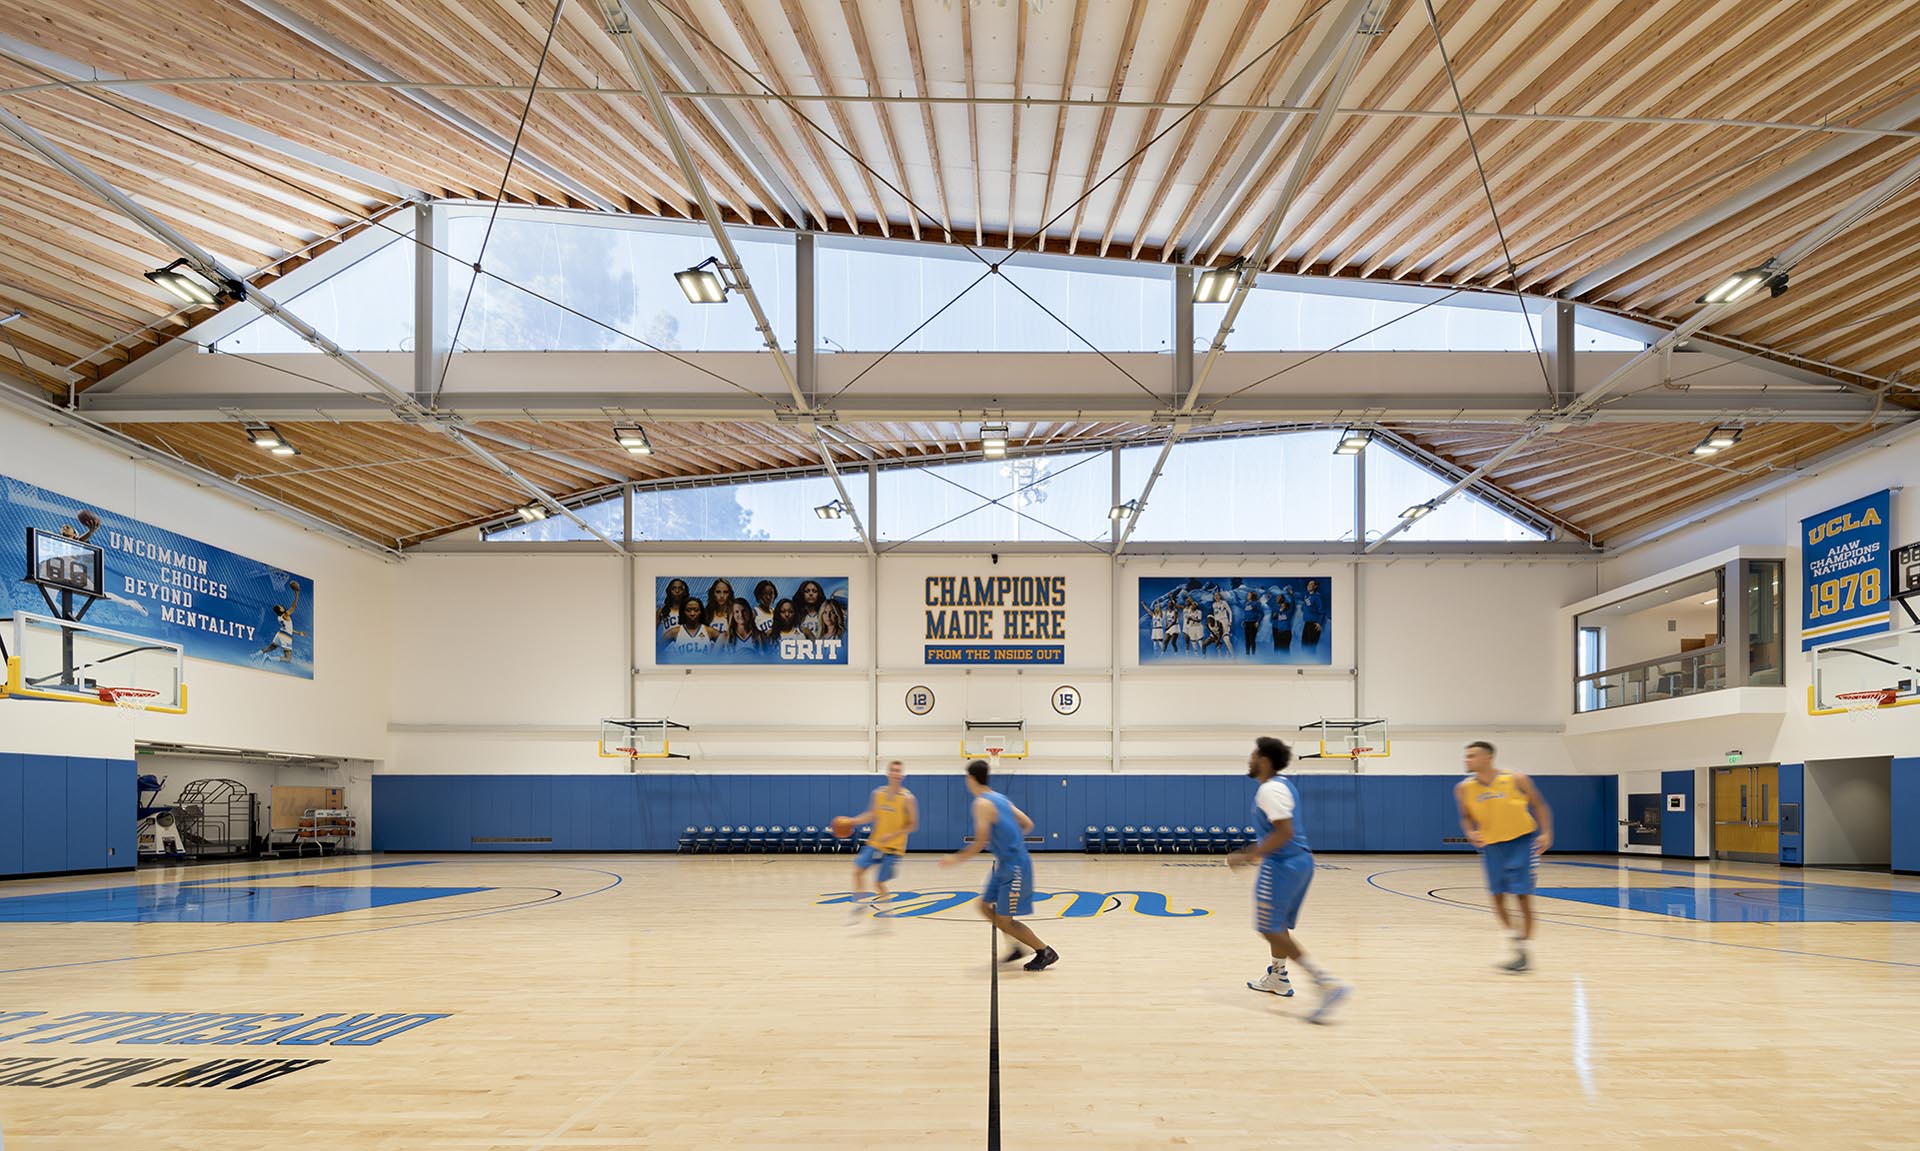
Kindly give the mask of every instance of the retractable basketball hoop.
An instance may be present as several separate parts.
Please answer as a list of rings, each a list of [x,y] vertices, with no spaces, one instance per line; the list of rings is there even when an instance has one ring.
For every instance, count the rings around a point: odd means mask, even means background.
[[[1882,709],[1920,704],[1920,627],[1908,627],[1837,641],[1811,649],[1811,680],[1808,691],[1809,714],[1815,715],[1847,714],[1854,720]]]
[[[690,727],[663,717],[638,717],[634,718],[608,718],[601,721],[598,755],[602,758],[627,760],[630,769],[637,769],[642,760],[691,759],[689,755],[672,751],[670,744],[670,733],[674,731],[691,731]]]
[[[1856,719],[1865,714],[1883,707],[1891,706],[1898,698],[1898,691],[1892,688],[1883,688],[1835,693],[1833,698],[1848,714],[1850,719]]]
[[[1318,750],[1301,755],[1301,759],[1324,759],[1352,761],[1357,768],[1358,761],[1374,758],[1385,758],[1391,756],[1391,743],[1387,720],[1383,718],[1363,717],[1323,717],[1302,726],[1298,730],[1315,733],[1318,740]]]
[[[986,759],[992,769],[999,769],[1002,759],[1026,759],[1030,750],[1030,744],[1025,734],[1024,721],[1000,719],[974,720],[965,720],[965,728],[961,744],[961,758],[967,760]]]
[[[135,687],[103,687],[97,690],[100,700],[123,710],[146,711],[158,700],[160,694],[157,690]]]

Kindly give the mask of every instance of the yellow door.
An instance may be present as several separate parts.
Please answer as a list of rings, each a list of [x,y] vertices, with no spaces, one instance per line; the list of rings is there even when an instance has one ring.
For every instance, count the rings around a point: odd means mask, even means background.
[[[1722,767],[1714,770],[1713,811],[1715,857],[1774,863],[1778,857],[1778,765],[1762,765],[1750,767]]]

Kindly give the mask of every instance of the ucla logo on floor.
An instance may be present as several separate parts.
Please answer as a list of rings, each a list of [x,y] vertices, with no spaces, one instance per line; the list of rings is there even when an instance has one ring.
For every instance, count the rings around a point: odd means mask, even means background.
[[[1166,895],[1157,892],[1130,890],[1103,892],[1065,890],[1033,893],[1034,911],[1030,919],[1085,919],[1122,911],[1154,918],[1190,919],[1212,914],[1205,908],[1172,909]],[[976,889],[931,891],[897,891],[880,900],[864,892],[827,892],[816,900],[816,905],[870,903],[874,918],[932,918],[959,911],[972,913],[972,905],[981,899]]]

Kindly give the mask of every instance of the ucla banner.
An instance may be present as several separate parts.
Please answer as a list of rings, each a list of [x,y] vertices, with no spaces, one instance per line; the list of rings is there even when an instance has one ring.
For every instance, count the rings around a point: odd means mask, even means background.
[[[1142,664],[1200,663],[1278,665],[1331,663],[1332,638],[1329,629],[1331,606],[1330,580],[1320,577],[1142,578],[1139,582],[1139,659]]]
[[[1001,576],[933,575],[924,579],[926,664],[1065,664],[1067,585],[1066,576]]]
[[[847,578],[745,577],[675,577],[657,577],[654,610],[656,664],[669,665],[773,664],[847,664],[848,658],[849,612]]]
[[[1884,490],[1802,520],[1805,600],[1801,632],[1803,650],[1889,629],[1891,621],[1889,601],[1891,490]]]
[[[250,667],[306,679],[313,678],[315,587],[310,579],[18,480],[0,477],[0,616],[23,612],[49,614],[41,588],[48,588],[58,601],[60,586],[100,597],[85,613],[85,623],[180,644],[188,657]],[[94,548],[100,549],[97,570],[92,560]]]

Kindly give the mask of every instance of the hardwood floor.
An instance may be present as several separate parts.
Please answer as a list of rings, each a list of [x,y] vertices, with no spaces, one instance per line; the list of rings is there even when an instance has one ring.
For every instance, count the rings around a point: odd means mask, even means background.
[[[7,1151],[320,1146],[355,1149],[975,1147],[985,1146],[990,939],[967,894],[985,880],[984,862],[945,872],[927,855],[908,859],[882,916],[842,903],[850,868],[843,857],[464,856],[264,863],[0,885],[0,1115]],[[1300,971],[1292,1001],[1245,990],[1264,962],[1249,923],[1249,878],[1206,858],[1038,856],[1042,900],[1033,925],[1063,959],[1043,974],[1003,968],[999,985],[1002,1128],[1006,1148],[1286,1147],[1303,1148],[1911,1148],[1911,1089],[1920,1071],[1913,988],[1920,971],[1920,883],[1909,878],[1635,859],[1549,857],[1535,972],[1515,977],[1493,969],[1505,953],[1471,857],[1323,857],[1299,930],[1312,955],[1357,990],[1330,1027],[1304,1025],[1313,989]]]

